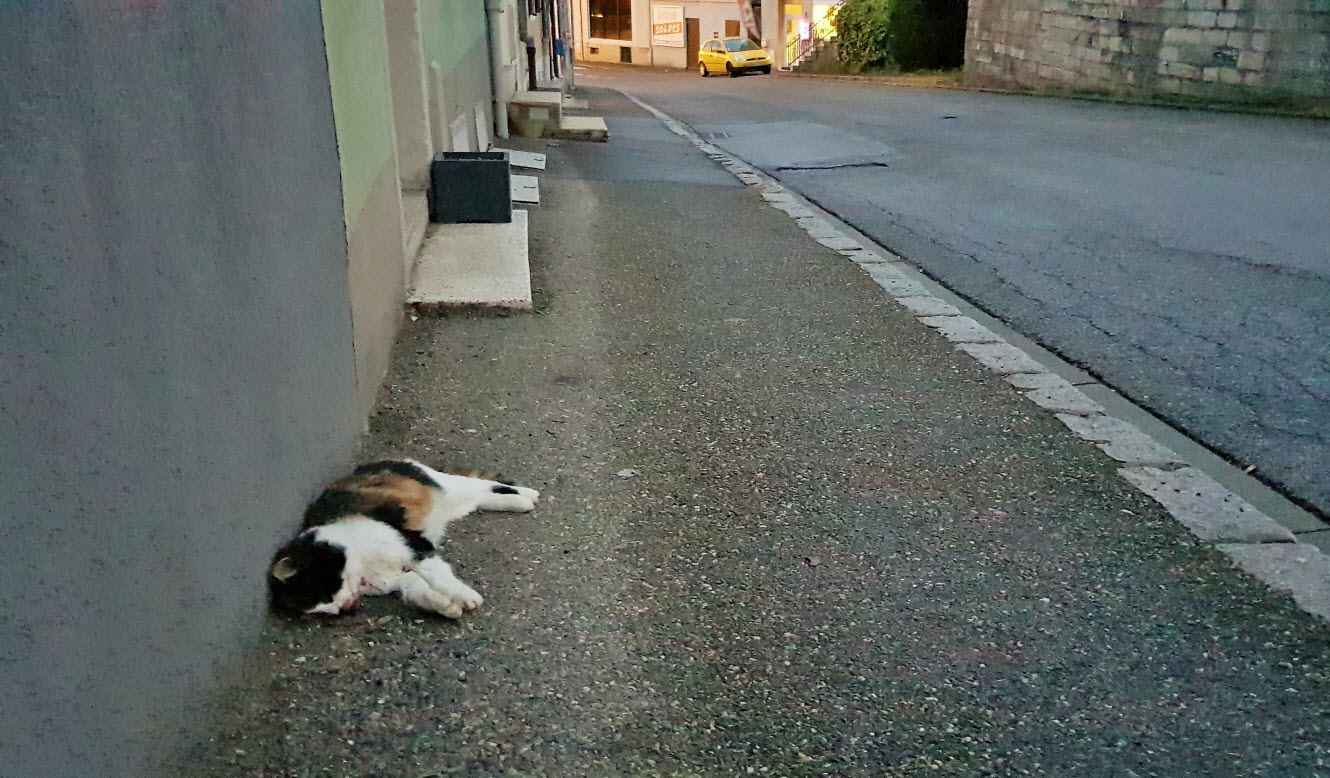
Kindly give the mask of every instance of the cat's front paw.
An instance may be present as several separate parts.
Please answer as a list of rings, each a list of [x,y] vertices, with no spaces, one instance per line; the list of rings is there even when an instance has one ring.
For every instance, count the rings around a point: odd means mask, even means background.
[[[515,488],[520,496],[530,501],[533,505],[539,502],[540,495],[539,491],[528,487],[516,486]]]
[[[465,591],[460,591],[457,599],[460,600],[464,609],[469,612],[475,610],[481,606],[484,601],[482,596],[473,589],[468,586],[463,585],[461,588]]]
[[[457,615],[444,614],[457,619],[463,611],[468,612],[473,611],[480,607],[484,601],[480,594],[462,581],[453,579],[440,594],[455,606]]]

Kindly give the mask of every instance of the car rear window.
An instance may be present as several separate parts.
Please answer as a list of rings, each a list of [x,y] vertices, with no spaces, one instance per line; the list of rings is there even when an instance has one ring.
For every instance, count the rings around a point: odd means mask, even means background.
[[[760,49],[753,41],[744,39],[746,40],[728,40],[724,42],[726,49],[731,52],[755,51]]]

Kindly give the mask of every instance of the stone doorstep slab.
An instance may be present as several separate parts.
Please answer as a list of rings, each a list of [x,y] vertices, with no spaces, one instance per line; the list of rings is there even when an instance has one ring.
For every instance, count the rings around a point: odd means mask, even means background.
[[[510,195],[513,202],[528,204],[540,204],[539,179],[533,176],[510,174]]]
[[[510,105],[532,106],[542,106],[557,109],[561,108],[563,104],[563,96],[561,92],[555,91],[536,91],[522,90],[515,93],[512,98],[508,101]]]
[[[506,153],[509,157],[510,167],[541,170],[546,170],[547,158],[545,154],[494,147],[491,151]]]
[[[595,142],[607,142],[609,135],[607,126],[603,118],[592,116],[565,116],[560,119],[557,129],[552,130],[551,137],[556,139]]]
[[[431,224],[417,261],[407,298],[408,304],[424,315],[435,314],[458,308],[497,308],[530,311],[533,307],[529,265],[528,212],[517,208],[510,223],[502,224]]]

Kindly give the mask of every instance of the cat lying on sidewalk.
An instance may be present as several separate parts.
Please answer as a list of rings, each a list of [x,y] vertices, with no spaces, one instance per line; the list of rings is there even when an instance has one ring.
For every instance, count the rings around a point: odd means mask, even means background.
[[[305,511],[302,532],[275,553],[268,579],[272,607],[284,613],[334,615],[354,610],[361,596],[396,593],[408,604],[455,619],[483,604],[482,596],[455,576],[450,565],[441,558],[438,547],[449,524],[478,510],[525,512],[533,510],[540,492],[529,488],[482,478],[466,472],[442,473],[412,460],[375,462],[357,467],[353,474],[331,484]]]

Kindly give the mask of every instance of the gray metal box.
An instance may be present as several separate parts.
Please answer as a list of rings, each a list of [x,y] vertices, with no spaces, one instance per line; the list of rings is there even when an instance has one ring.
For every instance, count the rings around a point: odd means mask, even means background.
[[[507,223],[512,221],[512,210],[509,161],[506,152],[440,152],[431,161],[428,200],[430,221],[438,223]]]

